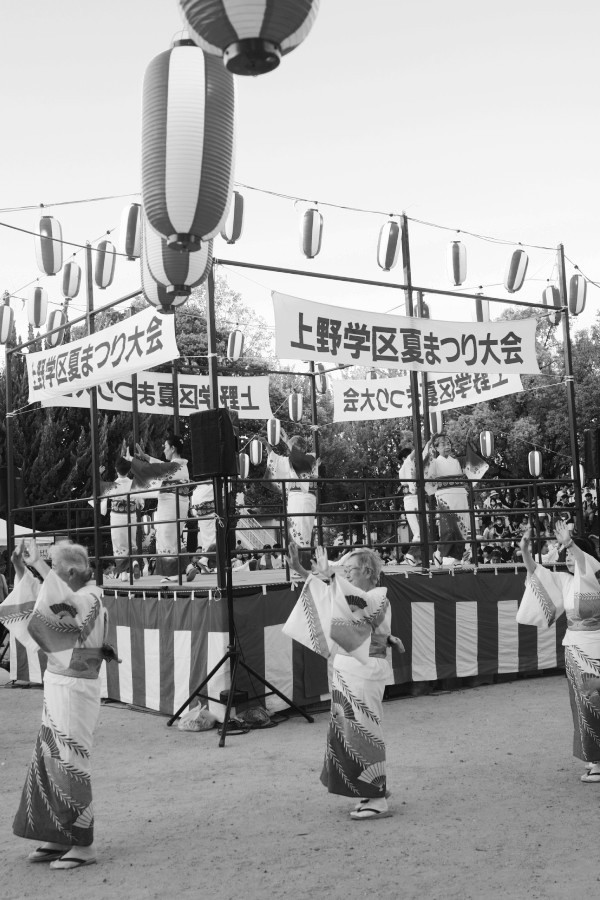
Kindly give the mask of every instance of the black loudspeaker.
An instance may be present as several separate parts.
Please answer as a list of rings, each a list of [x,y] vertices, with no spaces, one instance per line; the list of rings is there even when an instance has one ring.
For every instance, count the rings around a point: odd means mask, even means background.
[[[216,475],[237,475],[238,471],[236,426],[238,415],[222,408],[192,413],[189,418],[191,451],[191,477],[195,479]]]
[[[584,469],[587,478],[596,478],[600,477],[600,429],[594,428],[584,430]]]

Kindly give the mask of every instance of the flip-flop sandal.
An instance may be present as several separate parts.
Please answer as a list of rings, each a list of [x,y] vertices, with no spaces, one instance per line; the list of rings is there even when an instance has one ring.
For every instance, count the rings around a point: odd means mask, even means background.
[[[29,862],[35,863],[48,862],[59,859],[68,851],[63,848],[61,849],[39,847],[30,853],[27,858]]]
[[[600,771],[594,772],[588,771],[587,773],[581,776],[580,780],[585,783],[600,783]]]
[[[94,864],[98,861],[94,858],[88,859],[73,857],[68,857],[66,858],[61,858],[51,863],[50,868],[57,870],[69,870]]]
[[[358,810],[362,809],[364,805],[370,802],[370,798],[363,798],[355,805],[354,810]],[[392,794],[390,790],[386,790],[385,794],[385,798],[388,799],[390,798]]]
[[[391,810],[378,810],[374,808],[362,806],[359,810],[351,811],[350,816],[353,820],[358,821],[380,819],[393,816]]]

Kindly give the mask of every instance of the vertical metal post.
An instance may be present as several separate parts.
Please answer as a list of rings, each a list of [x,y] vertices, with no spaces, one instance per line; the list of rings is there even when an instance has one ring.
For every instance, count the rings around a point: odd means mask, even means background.
[[[573,470],[573,478],[575,490],[576,523],[578,532],[581,536],[585,534],[582,503],[582,492],[579,463],[579,451],[578,446],[574,379],[573,372],[569,320],[565,265],[564,246],[559,244],[557,250],[558,279],[561,304],[561,312],[563,336],[563,349],[569,425],[570,446]]]
[[[225,510],[225,504],[227,500],[227,479],[216,475],[213,479],[213,487],[215,498],[215,509],[217,520],[216,536],[217,578],[217,584],[220,589],[225,588],[227,584],[226,568],[228,559],[231,566],[227,546],[228,536],[223,525],[226,521]],[[210,409],[219,409],[219,400],[215,308],[215,292],[214,265],[209,272],[207,283],[207,331]],[[230,615],[229,630],[230,628],[229,641],[230,645],[234,644],[233,621]]]
[[[423,409],[423,429],[425,442],[429,440],[431,436],[431,432],[429,414],[429,400],[427,388],[427,372],[422,372],[420,376],[421,390],[421,394]],[[423,319],[423,291],[416,291],[416,313],[419,318]]]
[[[418,387],[418,373],[413,370],[410,374],[410,383],[412,399],[412,415],[413,437],[417,483],[417,491],[419,499],[419,519],[421,535],[421,562],[423,570],[427,569],[429,564],[429,542],[426,511],[427,505],[424,478],[422,454],[423,449],[420,426],[420,409]],[[406,304],[406,312],[409,317],[413,317],[412,280],[407,215],[403,212],[401,216],[401,243]]]
[[[5,361],[5,376],[6,418],[5,422],[6,444],[6,473],[7,477],[6,490],[7,504],[6,519],[8,563],[10,563],[10,559],[14,545],[13,511],[15,494],[14,485],[14,467],[13,444],[14,440],[13,433],[12,384],[12,352],[7,346]]]
[[[99,470],[100,460],[98,420],[97,387],[91,387],[90,392],[90,418],[92,465],[92,493],[94,501],[93,513],[94,529],[94,553],[96,561],[96,583],[101,586],[103,582],[102,560],[101,562],[102,550],[100,512],[100,483]],[[95,330],[95,325],[93,313],[93,272],[92,249],[90,242],[86,242],[85,258],[86,262],[86,310],[88,335],[92,335]]]
[[[318,460],[320,456],[320,450],[319,437],[317,428],[318,424],[318,416],[315,366],[314,361],[309,361],[309,377],[311,396],[311,422],[313,426],[312,432],[313,438],[313,451],[316,459]],[[317,523],[317,527],[318,545],[324,546],[322,520],[320,515],[321,503],[321,487],[318,481],[314,486],[316,497]]]

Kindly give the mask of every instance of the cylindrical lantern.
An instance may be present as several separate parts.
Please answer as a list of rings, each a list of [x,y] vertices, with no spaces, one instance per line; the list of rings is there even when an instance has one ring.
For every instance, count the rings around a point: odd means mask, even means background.
[[[47,316],[48,300],[48,294],[45,288],[39,286],[35,286],[29,289],[27,299],[27,313],[29,323],[35,328],[40,328],[45,324]]]
[[[153,228],[166,239],[168,245],[181,250],[196,251],[202,243],[217,235],[227,214],[231,196],[234,150],[234,94],[233,79],[217,57],[207,55],[189,40],[182,40],[153,59],[146,70],[143,89],[142,134],[142,201],[146,217]]]
[[[289,416],[292,421],[297,422],[301,420],[303,411],[303,395],[299,393],[295,392],[289,396],[288,401]]]
[[[76,297],[80,289],[82,273],[81,268],[75,261],[69,261],[64,265],[62,287],[63,295],[67,298],[72,298]]]
[[[48,334],[45,340],[47,348],[53,348],[62,344],[64,337],[65,327],[67,323],[67,317],[63,308],[50,312],[47,322],[47,328],[48,332],[52,331],[57,328],[60,329],[53,334]]]
[[[488,458],[492,457],[494,453],[494,436],[492,432],[488,430],[480,432],[480,448],[482,456]]]
[[[531,450],[528,455],[528,463],[530,475],[535,478],[539,477],[542,472],[542,455],[540,451],[536,450]]]
[[[262,461],[263,455],[263,446],[261,440],[254,438],[250,443],[250,459],[251,463],[255,466],[259,465]]]
[[[196,43],[206,52],[222,56],[225,66],[235,75],[258,75],[271,71],[279,65],[280,58],[293,50],[305,39],[311,28],[318,12],[319,0],[246,0],[235,2],[228,0],[179,0],[180,8],[187,26]]]
[[[133,202],[124,208],[121,217],[119,236],[119,252],[125,255],[127,259],[132,261],[140,257],[141,247],[141,204]]]
[[[143,251],[141,259],[141,269],[142,291],[147,302],[159,309],[164,313],[173,313],[175,308],[184,304],[188,298],[187,295],[177,294],[169,290],[163,285],[158,283],[152,276],[149,270],[145,253]]]
[[[9,339],[14,323],[14,310],[9,306],[10,296],[8,292],[4,292],[2,305],[0,307],[0,344],[5,345]]]
[[[213,241],[209,240],[201,244],[198,252],[192,253],[180,251],[169,245],[145,220],[143,224],[143,251],[150,275],[170,293],[187,296],[191,293],[191,289],[203,283],[207,278],[212,265],[213,251]]]
[[[555,310],[549,314],[549,320],[551,324],[556,325],[560,324],[561,314],[561,301],[559,289],[555,286],[549,285],[544,289],[542,297],[544,305]]]
[[[466,246],[460,241],[457,240],[450,242],[447,252],[447,268],[450,279],[455,286],[459,286],[463,284],[466,278],[467,270],[467,263]]]
[[[323,218],[317,207],[312,207],[304,212],[301,220],[300,235],[300,242],[302,251],[307,258],[312,259],[320,252],[322,240],[323,222]]]
[[[574,274],[570,279],[569,285],[568,304],[570,313],[575,316],[581,314],[585,308],[587,288],[587,283],[584,277],[580,274]]]
[[[241,237],[243,225],[244,205],[244,199],[241,193],[234,191],[230,205],[228,214],[221,230],[221,237],[229,244],[234,244]]]
[[[528,256],[524,249],[518,248],[513,253],[509,261],[506,272],[504,282],[505,289],[510,293],[517,292],[522,286],[526,275],[528,264]]]
[[[475,300],[476,322],[490,322],[490,305],[489,301],[479,297]]]
[[[266,428],[267,434],[267,441],[272,446],[276,446],[280,443],[281,421],[275,418],[268,419]]]
[[[228,360],[233,361],[238,361],[243,352],[244,342],[244,334],[238,329],[236,329],[230,333],[228,338],[227,355]]]
[[[416,296],[414,296],[413,301],[414,316],[419,318],[430,319],[430,313],[429,306],[423,298],[422,292],[417,292]]]
[[[580,463],[579,468],[579,477],[580,485],[584,485],[585,481],[585,475],[584,468]],[[570,470],[570,477],[573,482],[575,479],[575,467],[571,465]]]
[[[322,394],[326,393],[327,389],[327,378],[325,374],[324,365],[321,363],[317,363],[315,373],[315,388],[318,393]]]
[[[377,249],[377,257],[378,265],[385,271],[390,271],[396,264],[398,259],[400,247],[401,228],[399,222],[393,219],[389,219],[382,227],[380,231]]]
[[[40,270],[48,275],[54,275],[62,268],[63,256],[62,230],[59,222],[53,216],[41,216],[38,233],[35,237],[36,261]]]
[[[102,240],[97,243],[94,273],[95,284],[100,288],[104,289],[112,283],[114,276],[116,256],[116,251],[112,242],[108,240]]]
[[[249,473],[250,461],[248,454],[244,453],[238,453],[238,471],[239,477],[243,480],[247,478]]]
[[[443,414],[440,412],[430,412],[429,414],[430,430],[431,434],[440,433],[443,429]]]

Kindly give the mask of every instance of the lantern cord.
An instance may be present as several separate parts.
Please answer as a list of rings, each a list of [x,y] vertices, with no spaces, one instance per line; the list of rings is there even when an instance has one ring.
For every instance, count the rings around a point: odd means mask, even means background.
[[[576,270],[580,273],[587,282],[597,287],[600,287],[600,282],[595,281],[587,276],[580,268],[575,262],[565,255],[565,259],[573,265]]]
[[[39,232],[37,232],[0,221],[0,226],[34,236],[39,238],[40,236]],[[65,246],[69,246],[76,247],[83,250],[87,250],[87,245],[68,241],[56,238],[48,238],[54,242],[59,243]],[[115,248],[115,255],[118,256],[127,257],[127,254],[119,252]],[[103,232],[102,237],[111,233],[115,228]],[[97,248],[92,246],[91,248],[93,252],[102,252]]]
[[[120,199],[135,196],[140,196],[140,191],[118,195],[114,195],[84,199],[54,202],[50,203],[42,203],[16,207],[0,208],[0,213],[7,213],[32,210],[48,209],[52,207],[75,205],[98,202],[115,199]]]

